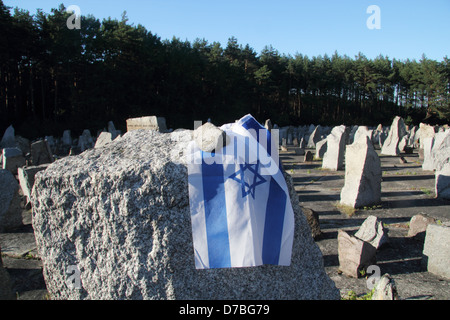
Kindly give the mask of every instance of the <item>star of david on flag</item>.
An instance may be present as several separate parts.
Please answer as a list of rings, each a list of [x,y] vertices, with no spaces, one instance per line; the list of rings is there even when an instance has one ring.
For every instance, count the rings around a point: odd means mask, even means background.
[[[197,269],[243,267],[259,266],[265,264],[290,266],[294,229],[294,215],[287,187],[278,158],[278,139],[272,139],[271,134],[250,115],[246,115],[235,123],[224,125],[220,128],[226,132],[229,142],[226,146],[212,153],[201,151],[193,140],[189,146],[188,178],[195,265]]]

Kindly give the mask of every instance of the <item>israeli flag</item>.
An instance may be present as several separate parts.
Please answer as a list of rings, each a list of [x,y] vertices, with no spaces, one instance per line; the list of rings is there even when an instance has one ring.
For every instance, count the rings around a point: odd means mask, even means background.
[[[249,114],[235,123],[224,125],[220,128],[226,132],[228,140],[226,146],[212,153],[201,151],[193,140],[189,146],[188,176],[189,186],[189,195],[196,269],[219,268],[248,267],[266,264],[290,266],[294,229],[294,216],[289,194],[278,156],[278,134],[273,136]]]

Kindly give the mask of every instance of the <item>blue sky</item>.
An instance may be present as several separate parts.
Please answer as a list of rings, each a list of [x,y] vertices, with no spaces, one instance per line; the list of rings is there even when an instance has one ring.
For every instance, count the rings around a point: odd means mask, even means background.
[[[369,58],[374,58],[380,54],[391,58],[420,60],[424,53],[428,58],[441,61],[444,56],[450,56],[450,0],[429,0],[425,1],[409,0],[276,0],[229,0],[225,1],[207,0],[111,0],[107,1],[101,0],[3,0],[6,5],[26,9],[33,13],[39,8],[48,13],[62,2],[67,7],[71,5],[79,5],[82,15],[92,14],[101,20],[108,17],[120,19],[122,12],[126,9],[129,23],[140,24],[163,39],[170,39],[175,36],[183,40],[193,41],[197,38],[203,38],[211,42],[218,41],[224,47],[231,36],[236,37],[241,45],[249,44],[258,54],[267,45],[271,45],[282,54],[292,54],[301,53],[310,57],[327,54],[332,55],[336,50],[339,54],[353,57],[361,52]],[[381,11],[381,29],[367,29],[366,22],[371,15],[365,12],[370,5],[377,5]]]

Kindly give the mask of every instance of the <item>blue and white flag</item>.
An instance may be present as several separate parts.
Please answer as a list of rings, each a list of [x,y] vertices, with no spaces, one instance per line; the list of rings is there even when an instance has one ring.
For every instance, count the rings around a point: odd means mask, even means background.
[[[268,264],[290,266],[294,231],[294,215],[285,179],[281,170],[278,155],[278,136],[273,136],[249,114],[235,123],[224,125],[220,128],[226,132],[228,140],[227,145],[213,153],[201,151],[193,140],[189,146],[188,182],[195,262],[196,269],[217,268],[246,267]]]

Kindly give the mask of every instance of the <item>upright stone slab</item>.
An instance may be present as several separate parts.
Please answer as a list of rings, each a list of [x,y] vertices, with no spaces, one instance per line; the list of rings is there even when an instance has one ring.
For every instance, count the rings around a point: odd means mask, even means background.
[[[424,123],[420,123],[419,128],[419,148],[422,149],[423,149],[423,145],[424,139],[429,138],[434,138],[436,130],[435,127]]]
[[[21,150],[20,149],[16,147],[17,148],[7,148],[3,149],[2,154],[2,168],[11,172],[12,174],[16,175],[17,173],[17,169],[23,166],[27,163],[26,162]]]
[[[126,120],[127,126],[127,131],[139,130],[139,129],[159,131],[160,132],[167,132],[166,121],[164,117],[148,116],[145,117],[135,118],[131,118]]]
[[[344,159],[346,144],[345,126],[341,125],[333,128],[331,132],[327,137],[327,150],[324,155],[322,165],[323,168],[334,170],[339,170],[343,168],[344,164]]]
[[[62,142],[63,146],[72,146],[72,142],[71,131],[69,130],[65,130],[63,133]]]
[[[439,276],[450,280],[450,227],[433,224],[429,224],[427,227],[423,252],[422,262],[429,272]]]
[[[13,175],[7,170],[0,169],[0,232],[3,232],[15,229],[23,225],[22,222],[22,210],[20,205],[21,201],[20,197],[18,193],[19,185]]]
[[[319,124],[314,130],[309,137],[308,143],[307,144],[307,148],[314,148],[316,147],[316,143],[320,141],[321,139],[321,127]]]
[[[12,148],[16,147],[15,136],[15,131],[12,125],[6,129],[0,142],[0,149],[3,148]]]
[[[436,133],[435,138],[431,152],[431,156],[433,167],[436,171],[441,171],[446,164],[450,163],[450,129],[444,132],[440,132]]]
[[[108,124],[108,132],[111,133],[111,140],[113,140],[118,136],[119,136],[121,132],[119,131],[121,130],[116,130],[114,123],[111,121],[109,121]]]
[[[441,170],[436,171],[435,176],[435,193],[437,198],[440,198],[450,200],[450,163],[448,163],[443,166]]]
[[[179,299],[184,300],[207,299],[230,299],[235,300],[258,299],[340,299],[339,291],[324,270],[322,253],[314,241],[307,221],[301,210],[291,176],[285,175],[295,215],[295,228],[291,266],[266,265],[262,267],[200,270],[195,269],[189,201],[187,161],[184,156],[186,146],[192,139],[192,130],[186,130],[163,134],[149,130],[134,130],[111,142],[107,148],[90,149],[78,156],[64,158],[53,163],[44,171],[36,174],[32,197],[33,223],[39,255],[43,262],[43,272],[49,293],[53,299]],[[79,270],[81,288],[77,291],[68,287],[67,280],[75,270]]]
[[[339,270],[341,272],[348,276],[356,278],[363,276],[361,270],[365,270],[367,267],[376,263],[376,248],[369,243],[350,235],[346,232],[342,230],[338,230],[338,248]]]
[[[113,140],[112,136],[114,135],[110,132],[101,132],[97,139],[94,147],[97,148],[103,147],[104,146],[112,141]]]
[[[323,158],[325,153],[327,150],[327,139],[324,139],[316,143],[316,149],[315,158],[317,159],[321,159]]]
[[[400,154],[400,151],[398,147],[400,140],[407,134],[404,122],[402,118],[397,115],[394,119],[390,128],[389,134],[382,147],[381,152],[384,155],[390,155],[395,156]]]
[[[366,136],[369,138],[370,142],[372,142],[372,130],[369,130],[367,126],[359,126],[356,131],[354,135],[354,139],[353,142],[354,142],[358,141],[363,135],[363,137]]]
[[[434,165],[431,151],[433,147],[434,143],[434,137],[426,137],[421,140],[422,141],[423,151],[423,158],[422,169],[425,170],[430,171],[434,170]]]
[[[363,136],[357,141],[355,141],[352,145],[348,145],[346,151],[345,178],[345,183],[341,193],[340,203],[355,208],[377,204],[381,202],[381,176],[382,178],[381,164],[378,155],[375,151],[372,144],[367,136]]]
[[[32,161],[34,166],[38,166],[42,164],[52,163],[54,160],[52,152],[48,143],[46,140],[40,140],[31,144],[31,153]]]
[[[43,164],[43,165],[27,167],[23,167],[18,169],[18,175],[20,186],[24,195],[27,199],[27,202],[30,202],[31,198],[31,194],[34,183],[35,175],[39,172],[45,170],[48,166],[50,164]]]

